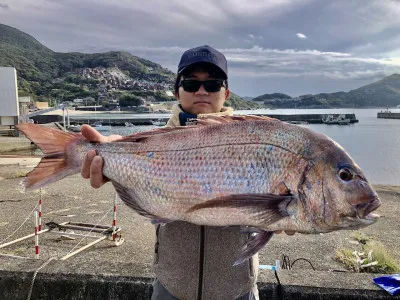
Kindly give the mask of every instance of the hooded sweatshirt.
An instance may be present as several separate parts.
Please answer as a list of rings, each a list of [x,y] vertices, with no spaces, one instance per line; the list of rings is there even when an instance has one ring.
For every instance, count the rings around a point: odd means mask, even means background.
[[[153,269],[157,278],[166,289],[175,297],[182,300],[225,299],[235,299],[247,293],[251,290],[257,295],[258,294],[256,285],[258,265],[258,254],[237,266],[232,265],[239,256],[241,247],[248,241],[249,235],[240,233],[240,226],[220,227],[200,226],[180,221],[175,221],[170,223],[156,226],[156,242]],[[234,115],[231,107],[225,107],[218,113],[202,115],[194,115],[184,112],[180,105],[175,105],[172,109],[173,115],[167,123],[167,127],[194,124],[196,118],[202,118],[209,115],[217,116]]]

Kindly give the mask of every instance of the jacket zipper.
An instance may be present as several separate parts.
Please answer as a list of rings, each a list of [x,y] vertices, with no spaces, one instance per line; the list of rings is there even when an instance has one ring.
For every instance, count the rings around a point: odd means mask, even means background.
[[[159,258],[159,235],[160,225],[157,225],[156,228],[156,236],[155,251],[154,249],[155,255],[155,260],[154,264],[158,264]]]
[[[200,228],[200,247],[199,272],[198,292],[198,295],[197,300],[201,300],[202,299],[203,285],[203,278],[204,258],[204,244],[205,232],[205,228],[206,227],[202,226]]]
[[[249,271],[250,276],[254,276],[253,261],[253,257],[250,257],[249,259],[249,263],[250,273]],[[251,238],[251,234],[249,234],[248,239],[249,239]]]

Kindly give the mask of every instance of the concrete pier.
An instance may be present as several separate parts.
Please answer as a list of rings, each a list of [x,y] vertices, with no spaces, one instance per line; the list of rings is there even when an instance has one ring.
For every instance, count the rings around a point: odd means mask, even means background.
[[[255,114],[261,116],[265,116],[278,119],[282,121],[289,122],[305,122],[311,124],[323,124],[323,123],[322,119],[326,117],[326,115],[331,115],[335,118],[343,114],[302,114],[288,115],[266,114]],[[360,121],[356,118],[355,114],[345,114],[345,118],[350,120],[350,123],[356,123]]]
[[[377,118],[390,119],[400,119],[400,113],[383,112],[379,112],[378,114],[377,112]]]
[[[70,124],[82,124],[93,123],[100,120],[104,125],[121,126],[125,126],[125,122],[131,123],[134,125],[152,125],[152,122],[157,120],[166,121],[171,117],[171,114],[142,114],[144,115],[138,114],[133,115],[127,114],[98,114],[94,115],[70,115]],[[322,120],[326,114],[299,114],[293,115],[271,114],[253,114],[260,116],[265,116],[278,119],[287,122],[303,122],[313,124],[323,124]],[[58,116],[58,118],[51,115],[44,115],[32,117],[36,123],[42,124],[52,122],[62,122],[62,118]],[[355,114],[345,114],[346,119],[350,119],[350,123],[358,123]],[[336,118],[341,114],[329,114]]]

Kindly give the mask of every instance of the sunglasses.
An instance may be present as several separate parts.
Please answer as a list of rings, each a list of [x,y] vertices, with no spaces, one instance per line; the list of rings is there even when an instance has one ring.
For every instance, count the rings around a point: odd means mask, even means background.
[[[204,89],[208,92],[219,92],[223,86],[224,87],[225,87],[224,82],[224,80],[215,79],[202,81],[189,79],[185,79],[180,82],[179,86],[183,87],[184,91],[189,92],[195,92],[199,90],[201,85],[203,85]]]

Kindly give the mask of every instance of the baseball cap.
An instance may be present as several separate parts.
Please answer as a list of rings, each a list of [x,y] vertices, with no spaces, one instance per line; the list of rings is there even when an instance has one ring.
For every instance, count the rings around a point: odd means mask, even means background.
[[[199,63],[209,63],[217,67],[224,73],[227,79],[227,61],[225,57],[222,53],[211,47],[206,45],[198,47],[194,48],[185,51],[182,56],[180,62],[178,66],[178,74],[180,74],[188,67],[194,64]]]

